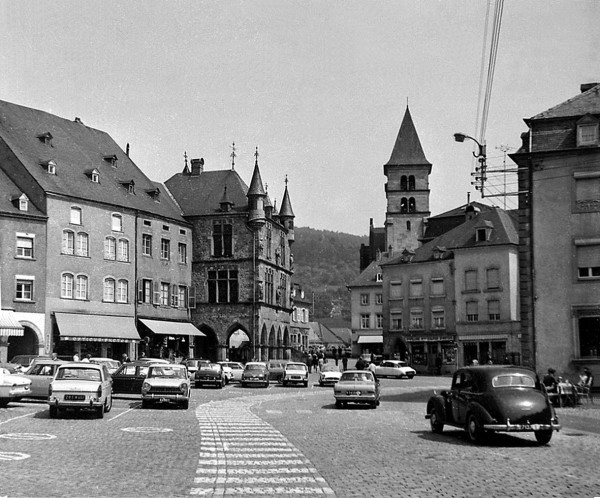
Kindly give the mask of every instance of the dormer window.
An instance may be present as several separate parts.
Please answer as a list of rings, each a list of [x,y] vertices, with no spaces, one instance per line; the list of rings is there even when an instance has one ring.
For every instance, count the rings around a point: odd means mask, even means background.
[[[53,137],[50,132],[48,132],[37,135],[38,140],[42,143],[46,145],[52,146],[52,139]]]
[[[133,179],[132,180],[122,181],[120,182],[122,186],[126,188],[128,193],[133,194],[135,194],[135,183]]]
[[[48,161],[43,161],[40,163],[48,173],[49,174],[56,175],[56,164],[54,160],[46,160]]]
[[[107,155],[102,158],[112,166],[116,168],[118,159],[116,155],[112,154],[114,155]]]
[[[29,200],[26,194],[22,193],[23,194],[17,195],[15,196],[11,199],[14,205],[21,211],[28,211]]]
[[[493,225],[489,220],[477,225],[475,229],[475,234],[476,242],[485,242],[490,240],[491,232],[492,234]]]
[[[596,118],[588,114],[579,120],[577,124],[577,147],[596,146],[600,145],[599,138],[599,123]]]
[[[383,281],[383,277],[382,272],[377,272],[376,277],[376,282],[381,282]]]
[[[433,259],[438,260],[442,259],[444,256],[446,252],[446,248],[441,246],[437,246],[432,249],[432,251]]]
[[[160,200],[160,190],[159,188],[156,188],[152,189],[147,189],[146,192],[153,200],[159,202]]]
[[[100,175],[98,169],[94,168],[95,169],[86,170],[85,172],[86,176],[88,176],[93,183],[99,183],[100,177]]]

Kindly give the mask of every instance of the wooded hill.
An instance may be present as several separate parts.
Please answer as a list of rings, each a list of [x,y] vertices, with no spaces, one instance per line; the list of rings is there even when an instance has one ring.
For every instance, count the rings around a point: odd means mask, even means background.
[[[294,273],[292,281],[300,285],[306,294],[305,298],[310,300],[314,292],[314,314],[311,313],[311,321],[326,318],[344,318],[350,325],[350,294],[346,286],[354,280],[359,274],[359,263],[360,245],[368,243],[368,236],[359,236],[338,232],[314,229],[307,227],[295,227],[295,242],[292,247],[292,252],[294,256]]]

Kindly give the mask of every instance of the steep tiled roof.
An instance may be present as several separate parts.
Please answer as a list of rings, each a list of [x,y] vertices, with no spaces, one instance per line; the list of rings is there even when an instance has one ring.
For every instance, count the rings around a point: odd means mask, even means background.
[[[198,175],[176,174],[165,182],[166,186],[178,202],[186,216],[200,216],[212,214],[219,211],[221,199],[226,186],[228,199],[232,204],[232,211],[247,211],[248,207],[247,193],[248,187],[235,170],[229,170],[204,171]]]
[[[17,204],[12,201],[23,193],[0,168],[0,214],[18,215],[32,217],[45,217],[43,214],[30,200],[28,204],[28,211],[20,211]]]
[[[403,165],[430,164],[427,160],[425,156],[417,133],[408,107],[407,107],[392,153],[387,165]]]
[[[454,250],[465,248],[504,245],[518,245],[519,240],[516,225],[516,221],[510,213],[499,208],[494,208],[488,211],[483,211],[478,215],[416,249],[411,261],[412,263],[429,261],[433,259],[434,249],[443,248],[447,252],[445,257],[451,257]],[[475,232],[480,226],[493,226],[490,239],[485,241],[476,241]],[[389,260],[386,265],[398,264],[404,260],[402,255]]]
[[[45,192],[130,208],[184,222],[178,207],[168,195],[159,195],[160,203],[147,193],[157,188],[157,184],[149,179],[121,149],[107,133],[84,125],[80,120],[71,121],[46,112],[0,101],[0,137]],[[50,174],[40,163],[51,160],[56,163],[56,175]],[[99,183],[93,183],[88,175],[92,169],[97,169],[100,176]],[[135,186],[135,194],[129,193],[123,185],[132,181]],[[165,189],[161,184],[160,189],[164,194]]]
[[[382,255],[380,260],[373,261],[362,271],[358,277],[349,284],[349,287],[365,287],[370,286],[381,285],[381,282],[377,282],[377,274],[381,272],[381,265],[389,259],[387,257]]]
[[[423,242],[427,242],[460,225],[465,222],[465,210],[467,206],[466,204],[456,208],[432,217],[428,217],[425,233],[423,237]],[[488,211],[494,209],[492,206],[474,201],[469,204],[477,211],[480,212]]]
[[[558,118],[580,116],[588,113],[593,114],[600,114],[600,83],[584,92],[579,94],[572,98],[545,111],[534,116],[527,121],[532,120]]]

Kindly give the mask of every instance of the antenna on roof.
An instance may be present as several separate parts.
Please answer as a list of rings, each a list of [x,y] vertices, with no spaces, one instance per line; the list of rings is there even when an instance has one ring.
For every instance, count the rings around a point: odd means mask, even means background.
[[[235,157],[237,156],[235,150],[235,142],[233,142],[232,145],[232,152],[230,155],[230,156],[232,159],[232,170],[236,169],[235,168]]]
[[[255,153],[254,152],[255,160],[255,165],[258,165],[258,156],[259,158],[258,146],[256,146]]]

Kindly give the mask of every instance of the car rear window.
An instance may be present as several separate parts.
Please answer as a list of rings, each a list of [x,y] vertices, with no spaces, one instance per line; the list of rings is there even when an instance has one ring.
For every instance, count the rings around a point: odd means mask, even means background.
[[[301,370],[305,371],[307,370],[307,366],[303,364],[293,363],[295,364],[289,364],[286,366],[286,370]]]
[[[510,374],[502,374],[497,376],[492,379],[492,387],[526,387],[531,388],[535,387],[535,380],[530,376],[523,374],[512,373]]]
[[[96,369],[80,368],[61,368],[57,374],[56,379],[68,380],[68,379],[88,381],[101,381],[101,376],[100,371]]]
[[[341,381],[356,382],[373,382],[373,378],[371,372],[349,372],[347,373],[343,373],[342,378],[341,376]]]

